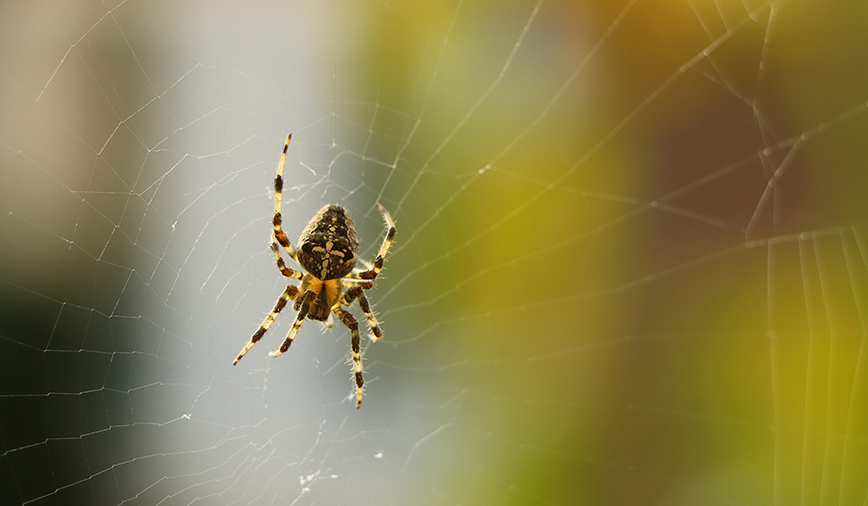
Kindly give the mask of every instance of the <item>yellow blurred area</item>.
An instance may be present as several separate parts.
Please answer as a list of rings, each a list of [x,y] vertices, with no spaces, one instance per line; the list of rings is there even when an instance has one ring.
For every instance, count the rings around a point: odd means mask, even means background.
[[[381,105],[417,97],[414,113],[424,116],[416,136],[424,148],[422,179],[461,181],[450,201],[426,198],[424,186],[410,191],[404,221],[417,224],[436,210],[449,224],[415,253],[445,273],[425,288],[448,312],[440,352],[464,360],[458,382],[467,382],[455,403],[459,412],[453,436],[468,456],[481,462],[474,480],[501,479],[511,484],[506,497],[474,498],[474,504],[719,504],[862,503],[866,457],[865,321],[865,160],[866,11],[863,5],[671,1],[663,3],[543,3],[535,15],[529,2],[467,3],[430,15],[399,7],[408,18],[432,20],[429,29],[377,30],[369,63]]]

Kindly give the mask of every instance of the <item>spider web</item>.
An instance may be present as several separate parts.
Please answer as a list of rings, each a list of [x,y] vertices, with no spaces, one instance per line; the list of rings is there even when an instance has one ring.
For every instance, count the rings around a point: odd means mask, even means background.
[[[4,2],[0,8],[0,237],[0,501],[4,504],[865,504],[868,500],[868,197],[868,10],[858,2],[824,3],[746,0],[438,2],[124,2]],[[268,249],[275,168],[286,133],[294,133],[285,171],[284,225],[292,241],[323,203],[341,203],[355,218],[365,258],[372,260],[385,232],[376,202],[390,210],[399,229],[383,273],[369,296],[382,322],[384,340],[364,343],[366,394],[361,410],[354,410],[347,329],[307,322],[287,355],[269,358],[293,319],[288,310],[235,368],[230,363],[286,286]]]

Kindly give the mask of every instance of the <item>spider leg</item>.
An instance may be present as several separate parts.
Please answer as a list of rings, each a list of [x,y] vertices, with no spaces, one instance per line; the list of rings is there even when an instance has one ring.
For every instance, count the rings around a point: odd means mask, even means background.
[[[358,276],[361,279],[369,280],[369,282],[361,285],[363,288],[368,289],[372,287],[375,279],[379,274],[383,267],[385,257],[396,233],[395,223],[388,212],[383,206],[378,203],[377,206],[382,214],[387,226],[387,232],[378,254],[372,268],[366,271],[359,273]]]
[[[285,143],[277,170],[277,174],[274,181],[275,191],[275,211],[273,221],[273,237],[284,249],[287,253],[294,261],[298,262],[297,252],[288,239],[282,229],[282,218],[281,214],[282,208],[283,171],[285,163],[287,150],[293,134],[289,134]],[[295,276],[290,276],[284,273],[285,265],[281,267],[282,261],[279,256],[279,254],[275,251],[279,267],[286,277],[297,277]],[[273,240],[272,250],[277,250]],[[299,272],[297,278],[300,279],[301,275]]]
[[[267,331],[277,316],[285,307],[289,300],[293,300],[298,296],[299,292],[298,288],[293,285],[288,285],[277,301],[272,311],[265,319],[259,328],[253,335],[248,343],[244,347],[234,361],[233,365],[237,364],[242,357],[258,342]]]
[[[344,277],[344,280],[363,281],[367,281],[360,278],[360,274],[365,271],[373,269],[373,264],[365,260],[366,259],[359,258],[357,263],[362,264],[363,267],[358,266],[354,267],[352,271]]]
[[[364,313],[367,321],[368,326],[374,336],[375,340],[382,338],[382,334],[375,316],[371,310],[368,300],[364,293],[362,286],[356,285],[351,288],[344,293],[339,303],[344,306],[350,306],[354,300],[358,299],[359,305]]]
[[[300,301],[300,307],[296,319],[279,349],[271,352],[269,356],[276,357],[286,352],[290,347],[295,338],[296,335],[308,313],[311,305],[317,294],[317,293],[312,290],[307,290],[298,300],[297,304],[298,306]]]
[[[357,391],[357,409],[360,408],[363,395],[363,372],[361,359],[359,326],[357,320],[348,312],[342,308],[337,304],[331,308],[333,312],[344,325],[350,329],[351,333],[351,340],[353,369]]]
[[[363,268],[359,267],[358,266],[353,269],[353,274],[357,274],[362,272],[366,270],[369,270],[373,268],[373,264],[359,257],[358,262],[360,263],[364,266]]]
[[[303,278],[303,272],[289,268],[286,265],[280,254],[277,243],[272,241],[271,249],[275,257],[278,268],[283,276],[290,278],[299,279]]]

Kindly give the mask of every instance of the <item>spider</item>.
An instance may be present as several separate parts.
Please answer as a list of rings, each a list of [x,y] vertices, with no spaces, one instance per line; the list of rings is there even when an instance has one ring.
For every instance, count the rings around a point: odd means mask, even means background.
[[[331,312],[351,331],[352,362],[357,394],[356,408],[360,407],[363,394],[363,373],[361,360],[359,323],[346,309],[357,299],[375,340],[380,339],[382,334],[364,291],[372,288],[383,267],[384,259],[396,232],[395,224],[388,212],[378,202],[377,206],[385,221],[387,232],[374,263],[365,270],[355,267],[359,252],[358,238],[353,221],[348,211],[340,205],[327,205],[320,209],[303,230],[298,242],[298,249],[294,248],[283,231],[281,213],[283,180],[282,175],[288,148],[292,135],[287,137],[280,159],[275,180],[275,207],[271,248],[281,274],[287,278],[300,280],[300,287],[289,284],[280,296],[272,310],[234,360],[233,366],[260,340],[289,301],[293,299],[296,318],[281,346],[270,354],[273,358],[285,353],[290,347],[305,318],[324,322],[331,328]],[[278,245],[302,268],[304,272],[287,267],[280,253]]]

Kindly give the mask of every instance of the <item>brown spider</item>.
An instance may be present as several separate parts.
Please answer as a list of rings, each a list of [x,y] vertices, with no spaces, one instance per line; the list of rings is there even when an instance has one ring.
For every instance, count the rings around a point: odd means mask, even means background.
[[[353,221],[348,211],[340,205],[327,205],[320,209],[307,225],[300,236],[298,250],[292,246],[282,229],[281,209],[283,180],[282,176],[287,151],[291,138],[291,133],[286,140],[277,170],[275,181],[275,208],[271,248],[279,270],[285,277],[301,280],[300,288],[289,284],[278,299],[273,309],[233,362],[233,366],[260,340],[289,301],[294,300],[296,319],[279,349],[269,354],[275,358],[289,349],[305,318],[326,322],[332,312],[351,332],[352,359],[357,393],[357,409],[361,404],[363,393],[363,382],[358,321],[343,307],[349,307],[356,299],[364,313],[369,327],[375,339],[382,338],[382,333],[364,292],[372,287],[383,266],[385,256],[396,232],[395,224],[388,212],[380,204],[376,204],[387,224],[387,232],[373,265],[367,271],[355,268],[359,252],[358,238]],[[305,271],[295,270],[287,267],[281,255],[277,244]]]

